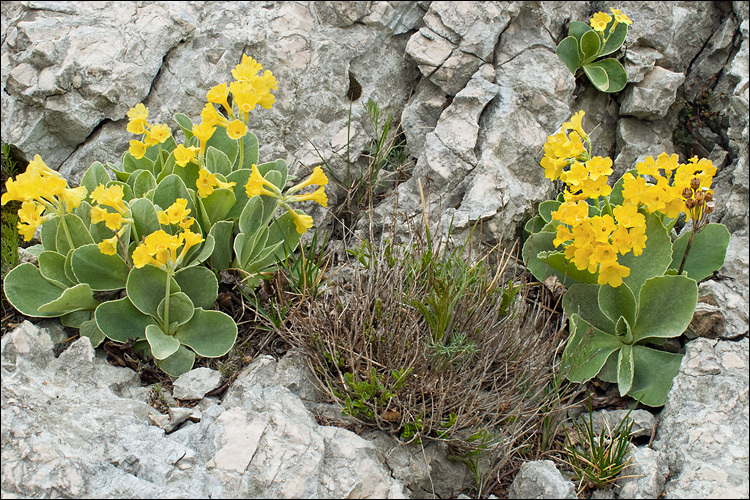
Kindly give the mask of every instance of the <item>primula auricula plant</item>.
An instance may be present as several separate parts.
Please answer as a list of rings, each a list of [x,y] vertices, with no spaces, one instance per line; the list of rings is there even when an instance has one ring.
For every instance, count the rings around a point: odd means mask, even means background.
[[[562,40],[555,50],[557,54],[575,77],[580,68],[599,91],[611,93],[621,91],[627,83],[627,76],[622,64],[612,58],[596,61],[597,58],[614,53],[622,46],[627,34],[628,26],[633,23],[627,16],[617,9],[610,8],[612,15],[602,12],[595,13],[587,24],[575,21],[568,23],[568,36]]]
[[[650,406],[663,406],[683,355],[658,350],[666,339],[682,335],[690,322],[697,303],[698,282],[712,275],[723,263],[730,236],[725,226],[707,221],[714,207],[712,180],[716,170],[711,161],[695,157],[682,164],[676,154],[646,157],[610,187],[609,177],[613,172],[611,158],[591,156],[591,140],[582,125],[584,111],[579,111],[546,141],[541,165],[547,178],[564,183],[564,190],[556,200],[541,202],[538,214],[526,224],[527,239],[523,248],[523,259],[529,270],[542,282],[554,274],[568,289],[563,298],[563,310],[570,320],[570,335],[562,358],[570,380],[582,383],[594,377],[617,384],[621,395],[628,395]],[[673,228],[683,213],[692,228],[678,237]]]
[[[293,207],[293,203],[312,200],[326,207],[325,185],[329,182],[319,166],[309,177],[284,191],[289,175],[283,159],[258,165],[258,140],[247,128],[249,113],[257,107],[272,108],[277,80],[255,60],[245,55],[232,73],[236,80],[210,88],[200,122],[196,125],[183,113],[174,116],[186,139],[178,145],[168,125],[148,122],[149,109],[140,103],[128,111],[128,132],[138,135],[122,158],[122,169],[94,162],[83,176],[80,188],[68,188],[66,181],[36,156],[24,173],[8,181],[2,204],[15,199],[23,202],[18,230],[28,242],[41,225],[41,243],[28,249],[38,257],[38,267],[26,262],[9,271],[4,283],[6,298],[23,314],[34,317],[59,317],[64,325],[77,328],[97,346],[106,338],[119,342],[135,341],[135,348],[153,356],[160,368],[174,377],[192,369],[196,355],[214,357],[225,355],[236,341],[237,327],[230,316],[213,309],[218,292],[217,270],[231,269],[243,274],[248,286],[255,286],[297,247],[301,235],[314,224],[310,216]],[[311,186],[320,186],[304,194],[300,191]]]

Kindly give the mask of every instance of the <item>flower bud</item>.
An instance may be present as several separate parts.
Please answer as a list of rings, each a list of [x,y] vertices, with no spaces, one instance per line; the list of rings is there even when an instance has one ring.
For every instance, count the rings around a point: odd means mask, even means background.
[[[703,200],[704,196],[704,193],[701,191],[696,191],[694,197],[694,198],[696,201]]]
[[[711,191],[707,191],[704,196],[704,200],[707,202],[711,202],[713,198],[713,194]]]
[[[709,214],[713,212],[715,205],[716,204],[712,201],[710,201],[706,203],[706,207],[705,210],[706,214]]]
[[[696,190],[700,188],[700,179],[696,177],[695,177],[691,179],[691,185],[692,189]]]
[[[688,188],[685,188],[682,193],[683,197],[687,199],[691,198],[693,193],[692,189]]]
[[[694,200],[692,198],[688,198],[685,203],[686,207],[690,210],[695,206]]]

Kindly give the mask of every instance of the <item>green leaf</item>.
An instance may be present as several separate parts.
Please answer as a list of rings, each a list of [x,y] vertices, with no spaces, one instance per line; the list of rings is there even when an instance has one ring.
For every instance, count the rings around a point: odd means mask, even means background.
[[[600,288],[605,288],[600,285],[592,284],[577,283],[572,285],[564,295],[562,301],[563,310],[565,315],[569,317],[575,314],[598,329],[612,335],[616,335],[615,324],[612,320],[601,311],[598,300]]]
[[[159,368],[172,377],[177,377],[191,370],[194,364],[195,358],[195,353],[189,349],[181,345],[174,354],[163,360],[156,360],[156,363]]]
[[[64,271],[67,278],[71,281],[78,283],[78,281],[72,269],[72,256],[73,250],[71,250],[66,254],[65,266]]]
[[[60,321],[63,326],[74,328],[80,328],[83,322],[93,319],[94,310],[90,309],[86,309],[84,310],[80,310],[65,314],[60,317]]]
[[[182,324],[190,320],[194,312],[195,306],[188,296],[182,292],[177,292],[169,296],[169,318],[165,318],[164,316],[166,304],[166,297],[159,305],[157,311],[158,317],[163,324],[165,319],[168,319],[171,326],[173,323]],[[171,331],[168,333],[172,334],[175,332]]]
[[[610,86],[609,78],[606,70],[592,63],[593,64],[584,65],[583,69],[588,78],[597,89],[607,93]]]
[[[145,198],[140,198],[130,203],[130,206],[135,228],[138,236],[137,240],[139,244],[143,237],[147,236],[161,228],[158,219],[157,211],[152,201]]]
[[[215,148],[215,149],[224,153],[228,157],[230,164],[234,164],[238,155],[238,141],[235,140],[228,137],[225,128],[217,126],[211,137],[206,144],[206,152],[211,147]]]
[[[636,300],[634,294],[627,285],[624,284],[618,287],[601,286],[598,293],[598,305],[603,314],[614,324],[618,322],[620,317],[624,317],[631,326],[635,323],[636,313]]]
[[[206,168],[210,173],[217,174],[217,173],[226,176],[231,172],[231,165],[229,159],[226,154],[213,147],[207,147],[206,154]]]
[[[65,256],[56,252],[48,251],[43,251],[38,257],[39,269],[43,277],[52,283],[56,285],[62,290],[75,285],[73,281],[69,280],[65,274]]]
[[[618,389],[621,397],[622,396],[626,395],[632,387],[634,374],[633,355],[633,346],[629,345],[624,345],[620,350],[618,354]]]
[[[527,238],[534,232],[538,232],[546,225],[546,221],[544,219],[541,215],[537,215],[532,218],[528,220],[524,227],[524,237]]]
[[[239,218],[238,225],[240,233],[253,234],[259,230],[263,220],[263,204],[260,196],[253,196],[245,206]]]
[[[57,316],[70,312],[85,309],[95,309],[100,303],[93,297],[93,293],[88,284],[81,283],[65,290],[59,298],[42,305],[38,309],[40,313],[53,313]]]
[[[214,272],[207,268],[202,266],[195,266],[181,269],[175,273],[174,279],[180,287],[181,291],[187,294],[194,306],[209,309],[213,307],[218,295],[218,282]]]
[[[4,292],[7,299],[14,308],[26,316],[35,317],[53,317],[61,315],[53,312],[40,312],[39,307],[51,302],[60,297],[63,292],[58,286],[45,279],[37,267],[30,263],[22,263],[9,271],[4,280]]]
[[[286,162],[281,159],[276,159],[278,160],[257,165],[258,170],[262,176],[263,176],[282,191],[288,179],[288,168]],[[271,172],[277,172],[275,174]]]
[[[57,252],[63,255],[67,254],[69,250],[94,242],[86,226],[80,217],[70,213],[62,216],[58,225],[57,232],[55,240]],[[69,241],[73,242],[73,247],[70,246]],[[67,237],[70,236],[70,240]]]
[[[581,383],[586,382],[598,374],[611,354],[624,346],[617,337],[598,330],[585,321],[579,318],[577,314],[573,314],[570,318],[570,328],[571,334],[568,339],[566,347],[563,353],[561,370],[570,381]]]
[[[199,172],[200,170],[198,165],[192,162],[183,167],[176,165],[174,168],[172,173],[177,176],[181,178],[186,186],[193,187],[197,187],[197,181],[199,177]]]
[[[626,23],[618,23],[615,27],[614,31],[611,31],[609,36],[600,53],[599,56],[606,56],[618,50],[624,42],[627,34],[628,29]]]
[[[213,237],[209,234],[203,243],[192,248],[188,252],[185,258],[185,262],[182,264],[186,267],[201,263],[208,259],[213,252],[215,243]]]
[[[172,336],[165,334],[157,325],[148,325],[145,330],[145,335],[151,348],[152,355],[158,360],[162,360],[170,356],[176,352],[180,346],[180,342]]]
[[[149,171],[143,170],[136,174],[134,173],[129,180],[129,184],[131,180],[134,197],[139,198],[143,197],[148,191],[155,188],[157,184],[154,175]]]
[[[663,406],[666,402],[668,394],[672,386],[674,377],[678,374],[683,355],[660,351],[636,344],[633,348],[634,378],[629,396],[648,406],[655,407]]]
[[[694,236],[688,256],[685,261],[683,271],[689,277],[698,282],[710,276],[722,267],[731,235],[724,224],[710,223]],[[672,261],[669,268],[678,270],[683,258],[692,231],[688,231],[673,242]]]
[[[97,348],[106,337],[97,326],[95,319],[92,318],[82,323],[79,328],[79,333],[81,337],[89,337],[92,347]]]
[[[548,265],[546,259],[539,258],[538,254],[542,252],[554,251],[555,249],[553,242],[556,236],[555,233],[540,231],[531,235],[526,241],[522,249],[522,256],[524,263],[536,279],[543,283],[550,275],[556,275],[562,284],[569,286],[576,282],[573,278],[567,277],[561,272]]]
[[[83,176],[79,185],[86,187],[88,195],[87,199],[91,200],[90,196],[96,187],[101,184],[106,186],[107,183],[112,180],[109,174],[105,168],[100,162],[97,161],[92,163]]]
[[[237,326],[231,317],[221,311],[206,311],[198,307],[190,321],[179,327],[175,336],[180,342],[194,350],[198,355],[206,357],[219,357],[227,353],[234,344],[237,336]]]
[[[565,258],[564,252],[540,252],[538,256],[541,260],[546,262],[549,266],[561,273],[566,279],[561,281],[564,285],[568,286],[572,283],[579,282],[592,284],[597,283],[598,275],[598,271],[593,274],[588,271],[588,269],[580,270],[572,263]]]
[[[180,113],[176,113],[173,118],[178,125],[182,131],[185,137],[185,144],[188,144],[190,140],[193,136],[192,130],[193,124],[189,117],[184,114]]]
[[[147,156],[145,156],[140,159],[136,159],[128,152],[123,153],[122,161],[123,171],[130,174],[140,169],[149,171],[154,173],[154,160],[148,156],[151,151],[147,151]],[[149,148],[149,150],[158,150],[158,148]],[[149,155],[155,157],[153,153]]]
[[[538,210],[540,216],[544,219],[545,223],[548,223],[552,221],[552,212],[557,211],[562,204],[561,202],[552,200],[548,200],[541,203]]]
[[[579,43],[585,33],[593,30],[590,25],[585,23],[576,21],[568,22],[568,32],[569,36],[574,36]]]
[[[216,189],[207,197],[202,200],[208,218],[210,223],[206,230],[209,231],[210,229],[216,222],[225,218],[235,203],[235,196],[232,190],[220,188],[221,189]]]
[[[646,214],[646,246],[641,255],[636,257],[632,251],[618,257],[618,263],[630,269],[630,275],[622,279],[633,292],[637,302],[640,290],[645,281],[653,277],[663,275],[672,259],[672,244],[666,230],[657,216],[653,214]]]
[[[239,155],[237,155],[236,159],[233,163],[233,170],[244,169],[250,169],[252,165],[258,163],[259,156],[258,139],[253,133],[248,131],[242,139],[243,143],[244,156],[242,165],[239,165]]]
[[[73,251],[71,266],[79,282],[89,284],[93,290],[98,291],[115,290],[125,288],[128,275],[130,269],[122,258],[118,255],[103,255],[96,244],[91,244],[80,247]]]
[[[582,62],[578,46],[578,40],[572,36],[568,36],[562,40],[556,49],[556,54],[563,62],[572,74],[575,74],[576,70],[580,67]]]
[[[587,64],[594,60],[599,54],[601,46],[601,39],[597,32],[593,30],[584,33],[580,40],[580,49],[583,56],[582,64]]]
[[[609,58],[592,63],[583,67],[592,70],[595,68],[599,68],[605,71],[607,76],[608,86],[606,89],[601,88],[599,89],[610,93],[619,92],[624,88],[627,83],[627,75],[625,69],[619,61]]]
[[[217,221],[211,229],[210,234],[214,238],[215,244],[214,249],[210,257],[210,267],[215,270],[223,270],[231,267],[232,257],[232,236],[234,225],[233,221]]]
[[[190,211],[190,216],[196,217],[196,208],[193,202],[193,199],[185,184],[181,178],[175,174],[171,174],[164,178],[155,189],[153,199],[153,203],[165,210],[169,207],[179,198],[187,199],[187,207]]]
[[[640,291],[638,314],[633,330],[635,342],[654,337],[670,338],[677,337],[685,331],[691,320],[697,304],[698,291],[697,282],[685,276],[659,276],[647,280]]]
[[[124,298],[105,302],[99,305],[96,310],[94,316],[99,330],[108,338],[117,342],[125,342],[132,338],[145,338],[145,330],[147,326],[157,324],[154,318],[139,311],[131,302],[128,297]]]
[[[234,205],[226,215],[225,218],[228,219],[238,220],[248,201],[248,199],[245,187],[251,174],[251,171],[247,169],[241,169],[230,173],[226,178],[228,182],[235,182],[235,184],[232,188],[236,200]]]
[[[622,193],[624,182],[623,178],[625,174],[622,175],[615,183],[610,194],[609,199],[610,203],[613,207],[616,205],[622,205],[624,202],[623,194]],[[639,175],[636,169],[631,169],[624,173],[629,173],[636,177]]]
[[[166,288],[167,272],[152,265],[146,265],[141,268],[135,268],[131,270],[127,280],[126,287],[128,297],[134,306],[142,312],[151,316],[157,317],[157,309],[159,304],[165,296]],[[170,294],[181,291],[175,279],[171,278],[170,290]]]

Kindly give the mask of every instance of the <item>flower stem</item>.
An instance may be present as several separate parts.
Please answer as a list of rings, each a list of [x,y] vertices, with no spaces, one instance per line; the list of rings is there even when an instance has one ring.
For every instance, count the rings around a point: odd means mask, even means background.
[[[687,257],[690,251],[694,235],[696,234],[695,225],[691,231],[690,237],[686,246],[685,252],[682,259],[677,275],[681,275],[682,274]]]
[[[170,287],[170,283],[172,276],[171,270],[168,267],[167,271],[167,275],[165,291],[165,296],[164,321],[164,326],[163,331],[168,335],[170,334],[169,315],[169,309]]]
[[[243,141],[244,137],[240,137],[239,140],[239,156],[238,169],[242,169],[243,168],[244,160],[244,148]]]
[[[70,249],[74,249],[76,245],[74,245],[65,219],[65,215],[62,215],[60,218],[62,226],[64,230]]]

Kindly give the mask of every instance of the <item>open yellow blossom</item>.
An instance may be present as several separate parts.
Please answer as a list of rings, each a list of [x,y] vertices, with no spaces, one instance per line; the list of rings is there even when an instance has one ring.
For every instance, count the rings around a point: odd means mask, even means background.
[[[158,220],[161,225],[178,224],[188,217],[190,213],[190,209],[187,209],[187,200],[183,198],[177,198],[175,202],[165,210],[157,212]]]
[[[631,25],[633,22],[628,16],[622,13],[619,9],[615,9],[610,7],[610,11],[611,11],[617,23],[622,23],[627,25]]]
[[[129,214],[129,210],[123,200],[124,192],[121,185],[113,185],[105,188],[104,184],[99,184],[90,195],[91,199],[98,204],[108,206],[114,208],[119,213],[123,215]]]
[[[146,132],[148,126],[148,122],[143,118],[136,118],[138,119],[131,120],[128,124],[126,128],[127,131],[134,134],[142,134]]]
[[[187,253],[189,249],[198,244],[204,241],[204,239],[201,234],[189,231],[185,231],[182,235],[183,235],[184,246],[177,260],[178,263],[182,262]]]
[[[328,201],[324,186],[320,186],[317,190],[311,193],[300,195],[292,196],[287,199],[290,201],[305,201],[309,200],[314,201],[325,207],[327,206],[327,201]]]
[[[206,142],[211,138],[216,128],[210,124],[204,121],[203,120],[200,124],[194,125],[193,124],[192,131],[195,137],[199,140],[200,146],[199,154],[203,155],[206,146]]]
[[[311,216],[304,214],[298,213],[297,211],[290,209],[286,210],[292,215],[295,225],[296,229],[299,234],[304,234],[313,224],[313,220]]]
[[[148,108],[146,108],[144,104],[140,103],[128,110],[127,115],[130,120],[142,119],[145,120],[148,116]]]
[[[637,205],[630,203],[613,207],[613,213],[618,225],[628,228],[644,225],[646,224],[645,217],[643,214],[639,213]]]
[[[190,231],[183,232],[176,235],[171,235],[163,230],[159,230],[145,237],[144,242],[139,245],[133,252],[133,263],[136,268],[141,268],[148,264],[153,265],[162,269],[173,269],[181,263],[188,249],[204,240],[200,234],[190,232]],[[183,244],[185,245],[179,256],[177,252]]]
[[[612,21],[612,17],[604,12],[596,12],[590,20],[590,25],[595,31],[602,32],[606,29],[606,26]]]
[[[25,241],[30,241],[37,227],[39,227],[45,219],[42,215],[45,209],[45,207],[30,201],[23,201],[22,208],[18,210],[19,221],[17,224],[18,232],[23,236]]]
[[[169,126],[165,124],[154,124],[149,131],[148,136],[157,143],[164,143],[171,135],[171,130]]]
[[[256,165],[253,163],[251,175],[245,187],[248,198],[258,195],[265,195],[280,198],[280,193],[277,187],[272,183],[264,178],[260,173]],[[267,186],[270,189],[266,189]]]
[[[573,131],[577,132],[583,140],[588,140],[588,136],[584,130],[583,131],[582,122],[583,117],[586,111],[580,110],[571,117],[570,121],[566,122],[562,125],[566,130]]]
[[[145,143],[137,140],[129,140],[129,152],[135,159],[139,159],[143,158],[146,152],[147,147]]]
[[[626,277],[630,275],[630,269],[617,263],[616,261],[609,261],[602,264],[597,279],[597,283],[601,285],[609,285],[615,288],[620,286],[622,283],[622,278]]]
[[[176,164],[181,167],[185,167],[189,162],[194,162],[194,161],[199,150],[199,148],[194,146],[186,147],[182,144],[179,144],[173,152]]]
[[[231,115],[232,111],[228,103],[228,90],[226,82],[213,86],[207,94],[207,99],[210,103],[214,103],[222,105],[227,112]]]
[[[199,177],[196,182],[196,186],[198,190],[198,193],[201,198],[205,198],[213,193],[215,186],[220,188],[229,189],[235,185],[235,182],[228,183],[218,179],[215,174],[209,173],[207,169],[203,168],[199,172]]]
[[[107,255],[115,255],[117,252],[117,235],[112,237],[104,240],[97,245],[101,253]]]
[[[247,130],[246,125],[242,121],[238,120],[234,120],[227,125],[227,134],[231,139],[236,140],[242,137],[246,134]]]
[[[96,224],[100,222],[105,222],[106,227],[114,231],[118,231],[122,226],[124,220],[121,214],[110,212],[95,205],[91,210],[91,223]]]
[[[308,186],[313,185],[318,185],[323,186],[327,185],[328,181],[327,177],[320,166],[316,166],[313,171],[311,175],[304,181],[294,186],[289,189],[289,193],[293,193]]]
[[[253,78],[257,77],[257,73],[263,69],[262,65],[252,58],[243,53],[240,65],[239,63],[232,72],[233,77],[237,80],[250,80]]]
[[[588,218],[589,205],[584,201],[579,201],[577,202],[565,202],[555,211],[551,213],[552,218],[570,226],[575,226],[582,222]]]
[[[548,156],[544,156],[540,163],[545,170],[545,177],[552,180],[557,180],[560,176],[565,168],[570,163],[565,159],[561,159],[553,158]]]
[[[207,123],[212,126],[217,125],[223,127],[227,127],[229,121],[220,113],[216,109],[211,103],[206,103],[200,115],[203,121]]]

